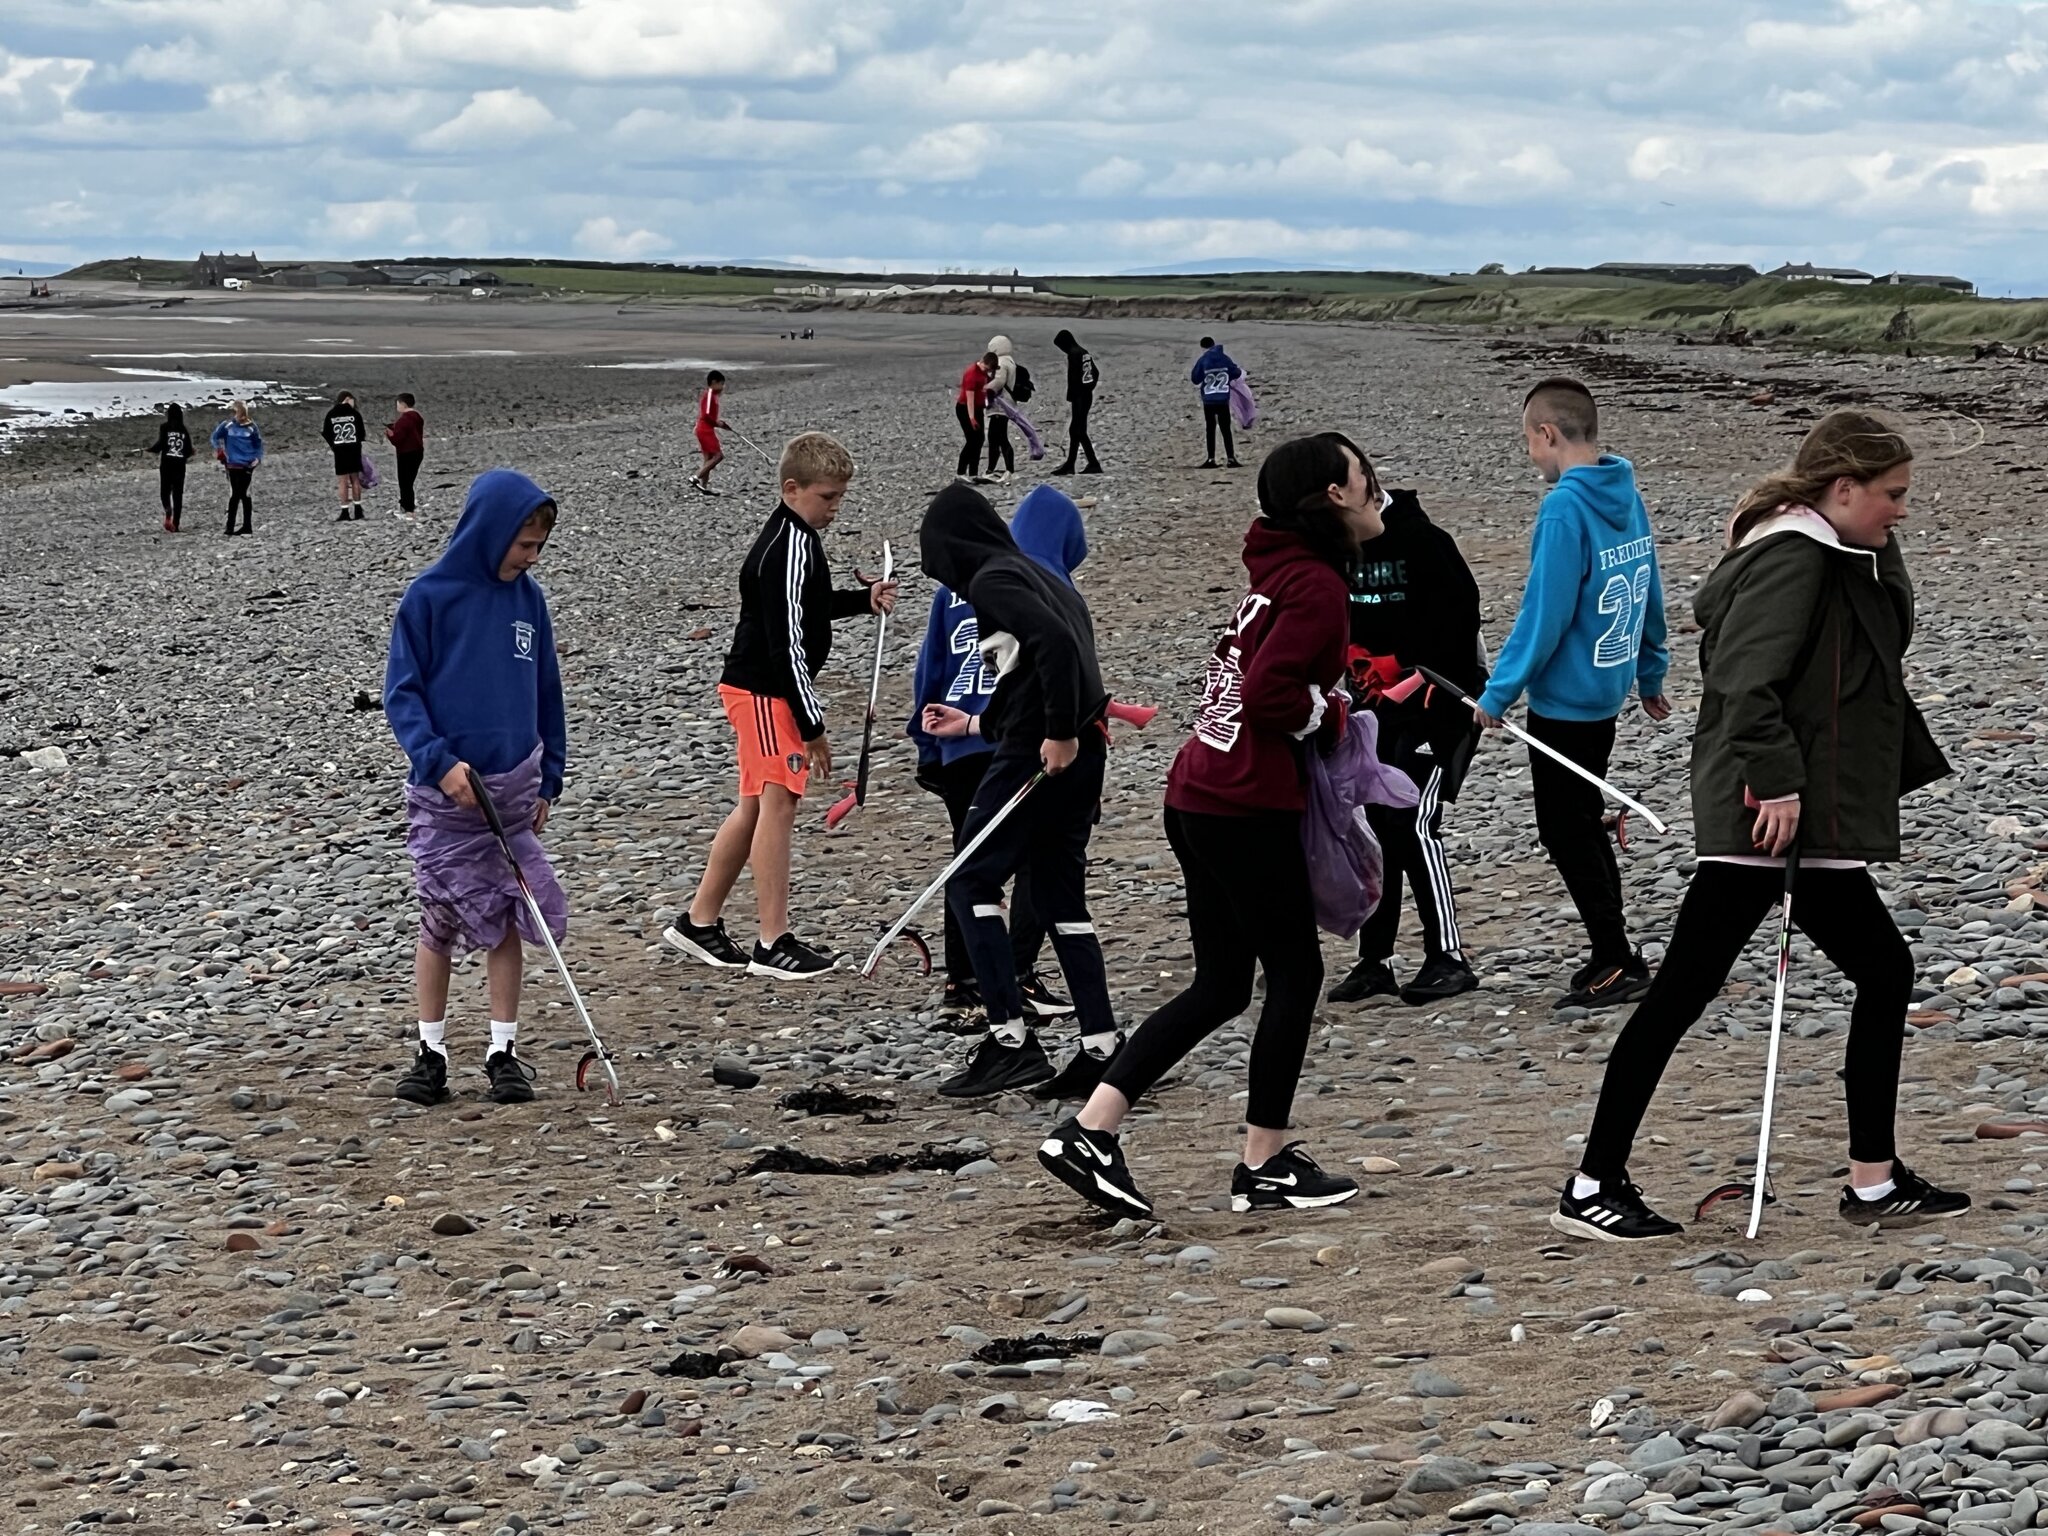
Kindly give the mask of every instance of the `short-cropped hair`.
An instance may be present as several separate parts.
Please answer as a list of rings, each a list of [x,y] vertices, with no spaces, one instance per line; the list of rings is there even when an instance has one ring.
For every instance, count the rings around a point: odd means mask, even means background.
[[[824,483],[847,483],[854,477],[855,464],[848,450],[836,438],[821,432],[806,432],[790,440],[782,452],[778,470],[778,481],[785,483],[793,481],[801,488]]]

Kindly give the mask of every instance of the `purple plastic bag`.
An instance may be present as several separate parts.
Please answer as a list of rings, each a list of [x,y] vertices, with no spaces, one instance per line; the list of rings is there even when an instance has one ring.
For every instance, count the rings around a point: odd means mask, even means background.
[[[1018,425],[1026,441],[1029,457],[1033,462],[1042,459],[1045,454],[1044,444],[1033,423],[1017,408],[1003,396],[993,396],[990,401],[990,405]]]
[[[1250,385],[1248,375],[1242,374],[1232,382],[1229,402],[1237,427],[1247,430],[1255,424],[1258,414],[1258,406]]]
[[[363,488],[368,489],[376,487],[379,483],[379,479],[372,461],[365,453],[361,458],[360,482]]]
[[[1352,712],[1338,744],[1327,754],[1311,749],[1307,752],[1307,791],[1302,833],[1318,927],[1344,938],[1352,938],[1377,906],[1383,890],[1383,857],[1366,815],[1366,804],[1408,807],[1418,804],[1419,792],[1409,776],[1380,762],[1377,756],[1378,721],[1369,710]]]

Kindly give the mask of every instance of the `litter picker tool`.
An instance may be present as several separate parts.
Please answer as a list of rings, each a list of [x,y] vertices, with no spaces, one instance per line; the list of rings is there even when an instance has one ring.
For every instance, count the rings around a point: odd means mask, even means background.
[[[612,1056],[604,1046],[539,905],[513,851],[506,829],[480,775],[471,767],[468,778],[474,796],[513,871],[516,882],[592,1044],[577,1066],[576,1081],[579,1091],[585,1089],[588,1070],[594,1064],[600,1066],[606,1082],[607,1103],[616,1107],[620,1102],[620,1087]]]
[[[1644,805],[1509,721],[1502,720],[1501,727],[1514,737],[1550,758],[1577,776],[1598,788],[1615,801],[1641,815],[1659,834],[1669,832],[1666,823]],[[1478,701],[1441,675],[1426,667],[1419,667],[1415,670],[1433,686],[1442,689],[1474,709],[1478,709]]]
[[[749,437],[735,427],[728,425],[721,425],[721,430],[730,432],[772,466],[778,462]]]
[[[880,939],[861,968],[861,976],[871,978],[888,946],[903,934],[913,917],[943,888],[962,865],[997,829],[1047,776],[1042,770],[1031,777],[995,814],[988,822],[953,858]],[[918,947],[925,950],[922,941],[918,941]],[[926,967],[929,962],[927,949]]]
[[[1794,889],[1799,865],[1799,848],[1796,838],[1786,852],[1778,947],[1777,970],[1758,1150],[1747,1237],[1753,1240],[1757,1235],[1766,1198],[1768,1159],[1789,963]]]
[[[836,828],[856,809],[864,806],[869,778],[873,736],[877,715],[879,687],[889,614],[880,612],[869,699],[855,779],[850,793],[826,811],[827,830]],[[893,576],[893,557],[890,545],[885,539],[880,583],[887,583]]]

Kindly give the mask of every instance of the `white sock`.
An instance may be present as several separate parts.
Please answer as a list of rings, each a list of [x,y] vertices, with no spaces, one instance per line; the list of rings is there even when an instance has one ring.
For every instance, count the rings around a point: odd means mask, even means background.
[[[1897,1186],[1895,1180],[1889,1178],[1879,1184],[1867,1187],[1852,1187],[1854,1193],[1858,1199],[1869,1202],[1880,1200],[1892,1194]]]
[[[447,1055],[445,1044],[445,1019],[430,1021],[421,1020],[418,1025],[422,1045],[433,1050],[442,1056],[445,1062]]]
[[[1571,1190],[1572,1198],[1582,1200],[1590,1198],[1600,1190],[1601,1182],[1590,1178],[1581,1173],[1574,1176]]]
[[[517,1029],[517,1020],[509,1022],[492,1020],[490,1024],[490,1054],[494,1055],[513,1048]]]
[[[997,1042],[1005,1047],[1020,1048],[1025,1042],[1028,1032],[1026,1024],[1021,1020],[1008,1020],[1003,1022],[990,1024],[990,1033]]]
[[[1099,1060],[1108,1058],[1116,1049],[1119,1038],[1117,1031],[1112,1030],[1104,1033],[1082,1035],[1080,1041],[1081,1049],[1089,1055]]]

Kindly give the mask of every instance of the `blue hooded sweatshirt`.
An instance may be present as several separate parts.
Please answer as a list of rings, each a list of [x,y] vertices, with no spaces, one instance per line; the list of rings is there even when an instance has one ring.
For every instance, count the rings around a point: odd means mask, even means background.
[[[562,791],[566,759],[565,708],[551,623],[543,590],[528,572],[503,581],[497,573],[522,526],[535,510],[554,499],[521,473],[497,468],[476,478],[442,557],[412,582],[399,605],[392,632],[384,695],[386,717],[412,765],[409,780],[415,785],[434,786],[460,761],[486,774],[511,771],[541,745],[541,797],[553,803]]]
[[[942,585],[934,593],[926,634],[915,669],[914,710],[905,731],[917,745],[920,764],[951,763],[970,756],[992,752],[995,744],[981,737],[935,738],[921,730],[924,705],[940,702],[977,716],[985,709],[999,679],[982,665],[977,617],[972,606]],[[1019,549],[1047,570],[1072,585],[1072,573],[1087,557],[1084,521],[1075,502],[1056,487],[1041,485],[1026,493],[1013,516],[1010,531]]]
[[[1596,721],[1618,717],[1633,684],[1644,699],[1661,694],[1669,663],[1663,593],[1649,520],[1629,460],[1604,454],[1595,465],[1568,468],[1544,498],[1533,531],[1529,580],[1513,630],[1501,652],[1479,705],[1498,718],[1526,691],[1532,712],[1559,720]]]
[[[229,467],[242,468],[252,467],[260,462],[265,452],[260,432],[253,421],[245,424],[231,419],[218,424],[210,436],[210,444],[215,450],[225,450],[225,462]]]
[[[1229,401],[1232,383],[1242,375],[1243,371],[1226,353],[1220,343],[1204,351],[1191,369],[1191,381],[1199,387],[1204,404],[1224,404]]]

